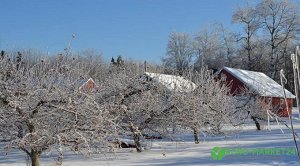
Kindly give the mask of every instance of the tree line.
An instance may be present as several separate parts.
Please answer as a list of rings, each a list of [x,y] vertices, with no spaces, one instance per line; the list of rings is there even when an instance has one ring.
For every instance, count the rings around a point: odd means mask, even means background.
[[[184,32],[174,32],[170,34],[168,43],[166,56],[162,60],[165,67],[177,70],[166,70],[166,72],[176,72],[181,75],[186,70],[192,69],[196,71],[205,65],[212,69],[219,69],[225,66],[261,72],[265,73],[273,79],[279,82],[279,70],[284,69],[286,73],[288,81],[287,89],[293,89],[293,71],[292,67],[291,54],[295,52],[296,45],[299,45],[300,25],[300,8],[299,3],[287,0],[261,0],[255,5],[248,4],[239,8],[235,9],[232,15],[232,23],[242,28],[232,31],[220,24],[214,24],[197,32],[192,35]]]

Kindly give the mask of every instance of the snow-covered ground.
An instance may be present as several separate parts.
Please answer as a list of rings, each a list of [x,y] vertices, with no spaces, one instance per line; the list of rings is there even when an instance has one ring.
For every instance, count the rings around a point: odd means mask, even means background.
[[[103,165],[116,166],[123,165],[128,166],[133,165],[137,166],[148,165],[170,165],[174,166],[178,165],[300,165],[296,155],[286,156],[263,156],[265,155],[226,156],[221,160],[213,160],[211,157],[211,151],[215,146],[233,148],[246,148],[250,149],[257,148],[290,148],[294,147],[291,133],[289,129],[283,125],[278,126],[277,123],[271,123],[271,131],[267,130],[266,122],[262,131],[256,131],[255,125],[251,123],[244,126],[239,134],[235,134],[226,137],[222,136],[210,137],[202,138],[202,142],[196,145],[194,144],[192,135],[181,135],[182,141],[174,142],[163,140],[159,140],[153,141],[151,149],[146,150],[142,153],[138,153],[132,149],[122,149],[114,154],[109,154],[98,156],[92,156],[88,158],[73,154],[69,152],[65,154],[63,164],[65,166],[94,166]],[[23,152],[16,151],[12,151],[6,157],[2,152],[0,156],[0,166],[25,166],[28,160]],[[42,165],[48,166],[55,165],[54,156],[50,154],[44,154],[42,157]],[[297,133],[300,133],[300,120],[294,120],[294,126]],[[294,117],[299,116],[294,109]],[[282,128],[284,133],[281,132],[280,128]]]

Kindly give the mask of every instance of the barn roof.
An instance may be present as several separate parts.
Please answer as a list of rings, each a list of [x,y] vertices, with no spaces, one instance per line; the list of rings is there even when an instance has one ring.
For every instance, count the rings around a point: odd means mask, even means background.
[[[284,96],[282,88],[283,87],[266,75],[264,73],[251,71],[226,67],[222,68],[231,74],[245,84],[245,86],[249,88],[261,96],[275,97],[279,97],[283,98]],[[285,89],[286,94],[287,98],[295,98],[295,97],[292,93]]]
[[[163,74],[157,73],[153,73],[145,72],[145,76],[146,75],[151,78],[155,81],[156,81],[163,85],[170,90],[174,90],[178,92],[188,92],[192,91],[196,88],[196,84],[189,80],[184,78],[184,77],[172,75]]]

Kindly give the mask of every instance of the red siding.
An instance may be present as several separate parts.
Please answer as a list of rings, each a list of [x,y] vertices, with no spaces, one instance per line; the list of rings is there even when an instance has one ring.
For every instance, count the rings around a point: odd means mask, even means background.
[[[288,117],[288,115],[292,113],[293,101],[293,99],[288,98],[287,100],[288,106],[287,108],[285,101],[284,102],[284,98],[274,97],[271,98],[272,104],[272,108],[271,108],[273,112],[282,117]],[[263,108],[268,109],[268,103],[269,97],[263,97],[263,99],[265,106],[265,107]],[[282,107],[280,107],[280,101],[282,98],[283,102]]]
[[[95,82],[91,79],[88,80],[88,81],[83,84],[80,88],[80,90],[86,91],[90,91],[94,89],[95,87]]]
[[[237,95],[242,93],[245,88],[245,86],[243,82],[242,82],[238,79],[226,71],[224,70],[222,70],[219,74],[218,79],[221,79],[222,76],[220,75],[224,74],[226,77],[226,84],[231,87],[230,93],[234,95]]]

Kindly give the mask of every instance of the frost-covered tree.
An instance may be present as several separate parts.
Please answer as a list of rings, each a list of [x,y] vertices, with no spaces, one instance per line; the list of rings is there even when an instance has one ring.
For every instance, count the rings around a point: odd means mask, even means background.
[[[269,70],[269,74],[273,80],[278,75],[279,65],[285,55],[283,53],[286,42],[296,39],[297,33],[299,33],[300,14],[299,11],[299,4],[293,2],[288,0],[262,0],[256,7],[256,11],[259,17],[259,20],[266,36],[265,41],[268,50]]]
[[[194,51],[192,45],[192,41],[190,37],[187,33],[182,33],[174,32],[169,35],[169,39],[167,49],[166,57],[162,59],[163,62],[166,67],[174,67],[181,76],[185,70],[189,70],[189,69],[192,65],[192,59]]]
[[[193,48],[196,54],[196,60],[194,66],[196,70],[200,70],[202,67],[207,66],[210,68],[218,69],[224,65],[224,61],[223,48],[222,43],[220,39],[220,33],[219,33],[214,29],[210,29],[206,28],[201,31],[197,33],[196,33],[193,44]]]
[[[257,58],[259,58],[260,57],[255,55],[255,50],[257,46],[258,43],[256,42],[257,38],[256,39],[256,34],[260,26],[259,18],[257,12],[254,7],[250,6],[246,6],[246,7],[236,9],[232,17],[233,22],[242,24],[243,28],[242,34],[239,38],[238,40],[241,44],[241,48],[240,53],[247,58],[242,58],[244,59],[243,63],[245,68],[249,70],[254,70],[255,68],[255,62],[261,60]]]
[[[234,109],[232,96],[229,94],[230,88],[223,84],[219,81],[215,79],[211,71],[207,70],[207,68],[202,68],[198,73],[194,73],[187,76],[193,80],[197,87],[192,92],[188,93],[175,94],[171,100],[174,104],[176,108],[177,118],[177,123],[183,126],[191,128],[193,131],[196,145],[199,141],[199,130],[203,130],[209,134],[218,134],[222,133],[222,129],[224,126],[224,124],[230,124],[234,120],[231,116]]]
[[[0,133],[2,141],[6,141],[6,149],[16,148],[22,150],[31,158],[32,166],[36,166],[40,165],[40,156],[45,151],[57,150],[59,152],[57,164],[62,164],[63,149],[68,148],[72,150],[82,151],[86,155],[94,150],[98,152],[104,152],[111,147],[109,141],[114,133],[115,125],[109,113],[96,102],[97,94],[97,90],[83,91],[78,89],[87,76],[80,64],[70,61],[66,57],[62,56],[52,61],[48,60],[37,63],[32,66],[26,65],[17,67],[17,63],[9,61],[7,56],[0,60],[0,100],[1,104],[0,111]]]
[[[121,127],[119,131],[120,137],[124,137],[131,135],[136,147],[137,152],[143,152],[142,144],[143,135],[147,132],[158,133],[165,121],[163,120],[166,116],[170,116],[169,111],[167,100],[169,92],[166,88],[156,82],[151,81],[146,75],[142,74],[135,73],[135,71],[130,68],[130,66],[125,65],[125,69],[120,71],[114,71],[104,83],[105,88],[101,92],[100,90],[101,96],[99,99],[99,104],[108,106],[105,108],[110,108],[110,112],[112,116],[117,116],[117,120]]]
[[[259,125],[258,120],[265,120],[266,114],[263,110],[259,99],[247,89],[244,90],[244,94],[234,96],[230,92],[231,88],[230,85],[217,78],[211,71],[206,68],[202,68],[198,73],[191,72],[186,74],[186,77],[191,79],[195,83],[196,87],[193,91],[189,92],[173,93],[169,99],[170,103],[174,108],[171,115],[176,124],[184,128],[186,127],[192,130],[194,135],[194,140],[196,144],[199,143],[199,136],[200,130],[204,133],[211,135],[221,134],[225,135],[228,134],[228,127],[237,129],[248,119],[253,119],[257,126]]]

